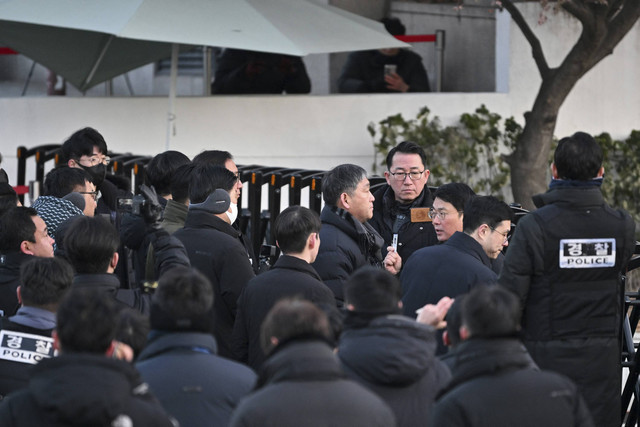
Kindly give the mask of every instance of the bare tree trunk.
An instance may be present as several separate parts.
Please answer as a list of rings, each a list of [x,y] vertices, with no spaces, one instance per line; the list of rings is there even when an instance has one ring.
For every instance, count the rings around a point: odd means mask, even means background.
[[[502,0],[502,4],[509,12],[532,48],[532,55],[542,78],[542,83],[531,112],[525,114],[525,124],[521,138],[517,141],[515,151],[504,158],[511,167],[512,188],[514,201],[521,204],[527,209],[535,209],[531,197],[547,188],[550,149],[560,107],[574,86],[582,76],[604,58],[612,53],[614,48],[633,26],[640,16],[640,0],[612,0],[604,1],[582,0],[563,0],[561,7],[581,22],[583,29],[580,37],[559,67],[551,69],[547,64],[541,44],[525,20],[511,0]]]

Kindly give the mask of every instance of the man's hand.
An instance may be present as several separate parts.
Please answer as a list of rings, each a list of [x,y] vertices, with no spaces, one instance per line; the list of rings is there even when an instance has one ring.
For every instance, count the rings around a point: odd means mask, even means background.
[[[163,214],[163,209],[158,201],[156,192],[153,186],[149,187],[144,184],[140,186],[139,191],[144,198],[144,202],[140,213],[148,226],[155,229],[159,229]]]
[[[402,78],[401,76],[396,73],[386,74],[384,78],[387,85],[387,89],[400,92],[408,92],[409,87]]]
[[[385,269],[396,276],[400,272],[402,265],[402,260],[400,256],[392,246],[388,246],[387,249],[387,254],[383,262]]]
[[[437,329],[442,329],[446,327],[446,322],[444,319],[454,300],[448,297],[443,297],[436,305],[432,304],[428,304],[417,310],[418,315],[416,321],[425,324],[435,327]]]

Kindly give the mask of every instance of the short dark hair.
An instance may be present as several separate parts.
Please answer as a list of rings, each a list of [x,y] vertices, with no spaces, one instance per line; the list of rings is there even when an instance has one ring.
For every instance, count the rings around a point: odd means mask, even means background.
[[[261,346],[266,355],[271,353],[274,348],[270,340],[272,336],[278,339],[280,345],[296,339],[304,339],[315,338],[327,340],[331,340],[332,334],[327,316],[322,310],[309,301],[293,298],[286,298],[277,302],[269,312],[266,317],[261,327]]]
[[[0,252],[4,253],[19,252],[22,241],[36,242],[35,237],[36,227],[32,217],[38,216],[37,211],[30,207],[16,206],[5,213],[0,219]]]
[[[187,331],[212,332],[213,318],[212,309],[214,300],[213,287],[207,278],[195,269],[183,267],[176,267],[166,272],[159,278],[158,287],[153,296],[150,318],[152,329],[168,331]]]
[[[395,36],[398,35],[405,35],[406,31],[405,27],[399,19],[394,17],[389,17],[387,18],[383,18],[380,22],[384,24],[385,28],[390,34]]]
[[[170,194],[171,183],[177,169],[182,165],[190,163],[190,159],[184,154],[178,151],[168,150],[153,157],[149,163],[145,166],[145,174],[150,185],[153,185],[158,195],[165,195]]]
[[[51,170],[45,177],[43,188],[43,194],[47,196],[53,196],[58,198],[62,198],[73,191],[78,187],[84,187],[87,181],[92,182],[92,178],[85,170],[78,168],[72,168],[64,166]]]
[[[9,210],[16,207],[19,199],[17,194],[11,185],[6,182],[0,182],[0,217]]]
[[[513,222],[513,213],[511,209],[507,204],[492,196],[476,196],[471,198],[465,206],[464,210],[463,225],[463,229],[465,233],[470,234],[483,224],[487,224],[490,228],[495,228],[503,221],[508,220]]]
[[[228,160],[233,160],[233,156],[227,151],[217,150],[205,150],[200,153],[193,158],[193,163],[197,165],[204,164],[209,164],[219,166],[224,166]]]
[[[342,164],[332,169],[325,174],[322,180],[322,187],[323,199],[326,205],[336,206],[340,198],[341,194],[346,193],[350,195],[354,192],[362,179],[367,178],[366,172],[362,167],[352,164]]]
[[[98,151],[103,154],[107,155],[107,145],[103,136],[95,129],[90,127],[86,127],[73,133],[63,144],[61,148],[61,153],[65,163],[71,159],[78,159],[84,155],[89,156],[93,155],[93,146],[98,147]]]
[[[459,331],[462,324],[462,306],[467,294],[462,294],[457,296],[456,296],[445,317],[446,323],[446,329],[451,347],[454,347],[461,342],[460,331]]]
[[[584,132],[576,132],[571,136],[563,138],[559,141],[558,145],[554,153],[554,163],[558,173],[559,178],[569,180],[588,181],[596,177],[602,165],[603,157],[602,149],[595,139],[590,135]]]
[[[149,318],[138,311],[131,308],[123,306],[118,313],[117,318],[117,323],[115,339],[131,347],[134,353],[134,359],[137,357],[147,344],[147,339],[150,329]]]
[[[67,257],[77,273],[91,274],[106,273],[113,255],[118,249],[120,241],[118,233],[114,226],[107,220],[100,216],[91,217],[79,216],[73,219],[64,235],[63,246]]]
[[[116,336],[118,310],[115,300],[96,290],[72,288],[63,299],[58,308],[56,331],[64,353],[83,353],[104,354]]]
[[[274,226],[274,233],[279,247],[284,254],[301,253],[305,248],[308,237],[313,233],[319,233],[321,226],[321,222],[318,214],[307,207],[297,206],[290,206],[281,212],[276,219]]]
[[[513,293],[499,286],[495,285],[490,286],[480,285],[471,290],[462,303],[462,323],[468,330],[473,337],[501,337],[514,335],[519,330],[520,324],[520,307],[518,299]]]
[[[427,160],[425,152],[423,148],[417,144],[413,142],[409,141],[404,141],[399,144],[391,149],[386,157],[386,161],[387,169],[390,170],[393,162],[393,158],[396,153],[414,154],[418,154],[422,162],[424,168],[427,168]]]
[[[228,192],[232,190],[237,180],[235,174],[222,166],[217,166],[207,163],[195,165],[195,167],[191,175],[189,187],[189,197],[191,203],[201,203],[205,201],[210,194],[217,189],[222,189]]]
[[[177,168],[173,176],[170,186],[171,195],[173,200],[179,203],[186,203],[189,199],[189,188],[191,176],[194,168],[193,162],[181,165]]]
[[[438,187],[434,193],[433,198],[438,198],[454,206],[455,209],[459,212],[463,212],[466,204],[471,197],[475,196],[475,192],[466,184],[462,183],[448,183]]]
[[[20,268],[20,291],[23,305],[27,306],[44,307],[55,307],[60,301],[70,287],[73,279],[73,270],[69,263],[63,259],[54,257],[50,258],[34,257],[23,263]]]
[[[399,312],[398,303],[402,296],[401,286],[397,279],[390,273],[383,269],[377,268],[370,266],[359,268],[344,284],[344,288],[345,302],[354,306],[354,311],[365,313],[386,313],[384,314]]]

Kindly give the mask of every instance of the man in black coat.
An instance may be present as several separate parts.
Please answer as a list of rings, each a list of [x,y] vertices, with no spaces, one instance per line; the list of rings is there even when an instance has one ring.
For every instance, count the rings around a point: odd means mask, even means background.
[[[343,299],[343,284],[354,271],[365,265],[382,266],[393,274],[398,274],[403,261],[392,246],[388,247],[386,256],[383,261],[381,251],[384,241],[378,233],[367,221],[372,218],[374,198],[370,191],[370,183],[363,168],[352,164],[342,164],[325,173],[322,183],[322,192],[325,205],[321,213],[322,228],[320,232],[321,246],[313,266],[322,279],[333,292],[338,303],[341,307]]]
[[[209,313],[212,309],[214,296],[210,283],[203,275],[192,269],[176,268],[161,276],[152,301],[150,320],[152,330],[148,344],[138,357],[136,367],[166,410],[177,419],[182,427],[199,427],[206,421],[210,425],[228,426],[232,412],[241,399],[251,391],[256,379],[255,373],[245,366],[218,356],[216,343],[212,331]]]
[[[17,295],[21,305],[15,316],[0,318],[0,400],[10,393],[25,387],[28,383],[31,370],[40,360],[52,357],[54,353],[52,332],[56,325],[55,313],[59,303],[71,285],[73,277],[73,269],[64,259],[32,257],[21,266],[20,285],[17,289]]]
[[[427,183],[430,173],[426,165],[427,161],[424,149],[411,141],[404,141],[389,151],[386,160],[388,170],[383,173],[388,184],[375,191],[375,195],[373,218],[368,222],[383,237],[385,244],[382,249],[382,253],[386,256],[386,246],[394,246],[402,259],[407,261],[412,253],[421,248],[437,244],[438,240],[429,216],[429,212],[434,202]]]
[[[634,222],[626,212],[612,209],[605,203],[600,188],[604,172],[602,165],[603,153],[597,142],[588,134],[580,132],[559,141],[552,166],[553,179],[548,192],[533,197],[533,201],[539,209],[522,218],[519,222],[498,283],[518,294],[523,308],[522,321],[524,342],[538,365],[544,369],[556,370],[572,379],[578,386],[587,403],[597,426],[620,426],[621,354],[620,333],[624,291],[620,280],[635,247]]]
[[[17,311],[19,305],[16,292],[19,285],[20,267],[23,263],[35,256],[42,257],[54,257],[53,240],[49,235],[46,224],[43,219],[39,217],[35,209],[28,207],[17,206],[7,211],[0,219],[0,315],[11,316]]]
[[[355,382],[345,379],[338,360],[327,341],[331,338],[329,322],[325,314],[310,301],[285,299],[276,304],[265,319],[262,329],[261,342],[269,357],[263,365],[255,392],[243,400],[233,415],[230,426],[234,427],[267,426],[291,427],[296,426],[309,426],[392,427],[396,425],[392,411],[381,399]]]
[[[371,267],[362,267],[345,284],[345,302],[348,310],[338,348],[338,356],[347,375],[380,396],[394,412],[399,427],[422,426],[427,418],[436,396],[446,385],[450,378],[449,369],[435,357],[436,342],[433,329],[404,316],[399,315],[401,291],[399,281],[388,272]]]
[[[114,339],[116,334],[118,309],[113,301],[97,292],[89,290],[71,290],[63,300],[58,310],[56,330],[53,334],[54,346],[62,355],[41,361],[35,366],[28,387],[5,398],[0,405],[0,424],[4,427],[39,426],[135,426],[139,425],[171,427],[175,425],[141,379],[137,371],[128,363],[112,358],[116,344]]]
[[[575,385],[567,378],[552,372],[539,370],[522,344],[517,338],[520,313],[518,301],[514,295],[499,287],[477,287],[469,293],[462,304],[462,326],[459,334],[464,341],[457,346],[452,372],[453,377],[444,394],[438,398],[429,420],[431,426],[489,427],[498,426],[595,426],[587,408]]]
[[[317,273],[310,264],[315,260],[321,243],[319,235],[321,224],[320,219],[316,213],[304,207],[298,206],[290,206],[279,214],[274,225],[274,233],[277,244],[283,253],[270,270],[250,280],[238,301],[238,310],[234,326],[233,341],[234,354],[236,359],[250,366],[257,371],[266,357],[260,346],[260,328],[264,319],[269,311],[278,300],[287,297],[300,297],[320,305],[335,306],[335,300],[331,291],[320,279]]]
[[[184,228],[178,231],[173,235],[183,243],[187,251],[191,264],[208,278],[212,285],[214,293],[214,309],[212,315],[212,322],[220,356],[232,358],[231,342],[233,329],[237,308],[237,302],[248,281],[255,276],[249,257],[241,239],[241,233],[232,227],[229,209],[231,200],[229,194],[234,188],[238,179],[235,174],[223,167],[202,163],[194,168],[190,185],[190,205]]]
[[[360,93],[379,92],[383,93],[416,92],[429,92],[430,88],[427,73],[422,63],[422,59],[418,54],[406,49],[390,48],[384,49],[355,52],[349,55],[338,81],[339,91],[343,93]],[[406,30],[398,18],[386,18],[381,21],[389,33],[393,35],[404,35]]]
[[[72,288],[86,288],[96,290],[109,297],[116,300],[121,304],[139,311],[144,314],[148,314],[150,307],[149,294],[143,292],[139,289],[130,289],[122,288],[118,276],[114,273],[119,260],[119,235],[114,226],[101,216],[91,217],[79,216],[71,219],[63,240],[64,244],[65,256],[74,267],[75,273]],[[156,252],[156,261],[160,272],[177,265],[190,266],[185,249],[179,241],[161,229],[155,229],[151,234]]]
[[[463,232],[455,232],[444,244],[420,249],[406,262],[401,275],[401,281],[403,289],[403,311],[406,316],[416,317],[416,310],[427,304],[436,304],[443,296],[452,297],[467,292],[476,285],[496,283],[498,277],[491,269],[491,260],[496,258],[501,252],[502,248],[508,245],[506,237],[511,225],[512,211],[506,204],[491,196],[479,196],[471,199],[464,208]],[[434,216],[453,215],[449,212],[434,211]]]

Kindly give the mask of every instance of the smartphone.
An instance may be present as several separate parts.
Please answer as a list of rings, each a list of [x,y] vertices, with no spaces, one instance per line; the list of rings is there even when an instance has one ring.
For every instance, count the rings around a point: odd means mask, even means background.
[[[396,73],[397,71],[397,65],[393,64],[385,64],[384,67],[384,74],[385,76]]]

